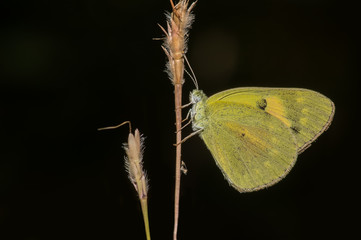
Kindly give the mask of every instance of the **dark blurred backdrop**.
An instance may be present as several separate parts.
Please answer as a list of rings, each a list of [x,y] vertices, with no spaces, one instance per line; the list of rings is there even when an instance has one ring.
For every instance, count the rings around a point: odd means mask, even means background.
[[[160,47],[161,41],[151,40],[163,34],[156,23],[166,26],[164,12],[171,9],[168,0],[144,1],[94,0],[1,1],[0,59],[1,63],[0,98],[0,239],[42,240],[47,239],[145,239],[141,214],[136,194],[124,171],[122,143],[127,140],[128,128],[123,127],[117,130],[98,132],[96,128],[118,124],[129,119],[146,137],[145,164],[150,180],[149,205],[152,239],[171,239],[173,220],[173,193],[175,148],[173,88],[164,71],[165,57]],[[288,176],[278,184],[265,190],[253,193],[241,194],[228,185],[201,139],[195,136],[183,145],[182,159],[188,167],[188,175],[182,177],[179,239],[309,239],[347,236],[357,230],[358,222],[360,174],[358,113],[359,101],[359,72],[356,63],[356,34],[359,30],[357,8],[350,1],[300,0],[249,1],[235,0],[214,1],[200,0],[195,8],[196,20],[191,31],[188,56],[202,89],[209,95],[232,87],[255,86],[309,88],[323,93],[335,102],[336,112],[332,126],[309,149],[299,156],[298,162]],[[195,87],[188,77],[184,86],[184,103],[188,102],[189,92]],[[183,134],[191,133],[189,127]]]

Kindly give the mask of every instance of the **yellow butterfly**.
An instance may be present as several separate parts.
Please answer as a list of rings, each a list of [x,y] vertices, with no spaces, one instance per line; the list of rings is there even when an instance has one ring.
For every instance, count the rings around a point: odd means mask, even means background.
[[[240,192],[252,192],[273,185],[282,179],[294,165],[298,155],[302,152],[319,136],[330,126],[335,110],[334,103],[322,94],[311,90],[292,88],[263,88],[251,87],[249,88],[236,88],[220,92],[208,98],[201,90],[194,90],[190,95],[190,100],[193,105],[191,110],[192,126],[194,131],[198,132],[212,154],[218,166],[229,183]]]

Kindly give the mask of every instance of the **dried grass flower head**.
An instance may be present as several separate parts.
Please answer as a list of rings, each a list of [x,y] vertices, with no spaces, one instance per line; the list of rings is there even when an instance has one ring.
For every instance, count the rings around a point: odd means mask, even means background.
[[[145,172],[143,169],[143,158],[144,144],[143,146],[144,138],[140,134],[138,129],[136,129],[134,135],[131,133],[129,133],[128,138],[128,142],[124,144],[124,148],[126,153],[125,162],[126,169],[128,173],[129,178],[138,193],[140,198],[142,198],[147,195],[148,187],[148,180]]]

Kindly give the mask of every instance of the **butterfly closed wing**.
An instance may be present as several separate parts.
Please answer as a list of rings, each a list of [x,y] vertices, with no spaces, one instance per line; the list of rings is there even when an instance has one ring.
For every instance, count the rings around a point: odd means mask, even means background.
[[[277,88],[235,88],[218,93],[208,98],[201,90],[194,90],[191,94],[191,100],[194,104],[191,111],[192,115],[193,130],[200,130],[200,135],[211,152],[218,166],[231,185],[241,192],[255,191],[274,184],[283,178],[290,170],[297,159],[297,155],[306,149],[331,123],[335,107],[331,100],[319,93],[305,89]]]

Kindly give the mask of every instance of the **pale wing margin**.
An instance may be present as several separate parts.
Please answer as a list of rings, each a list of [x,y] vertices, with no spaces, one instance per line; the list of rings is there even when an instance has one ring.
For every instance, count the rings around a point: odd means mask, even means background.
[[[286,127],[283,123],[276,118],[260,110],[241,104],[223,103],[219,102],[208,109],[212,109],[208,116],[208,126],[204,128],[201,136],[212,154],[223,174],[232,186],[241,192],[246,192],[255,191],[274,184],[283,178],[289,171],[295,163],[297,156],[297,148],[296,141],[290,129]]]

